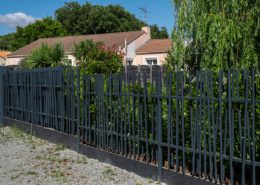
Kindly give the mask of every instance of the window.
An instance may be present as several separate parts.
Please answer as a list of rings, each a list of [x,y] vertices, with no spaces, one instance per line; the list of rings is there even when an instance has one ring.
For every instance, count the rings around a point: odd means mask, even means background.
[[[133,59],[127,59],[126,61],[126,65],[129,66],[133,65]]]
[[[147,58],[145,59],[147,64],[150,65],[156,65],[157,63],[157,58]]]

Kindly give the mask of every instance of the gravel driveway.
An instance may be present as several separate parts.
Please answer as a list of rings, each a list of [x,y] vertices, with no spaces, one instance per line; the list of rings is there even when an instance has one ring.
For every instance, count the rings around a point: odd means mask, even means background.
[[[62,145],[56,145],[23,133],[21,130],[13,127],[0,127],[0,185],[57,185],[63,184],[74,185],[141,185],[150,184],[148,185],[163,184],[139,176],[127,171],[98,161],[79,154],[74,151],[67,149]]]

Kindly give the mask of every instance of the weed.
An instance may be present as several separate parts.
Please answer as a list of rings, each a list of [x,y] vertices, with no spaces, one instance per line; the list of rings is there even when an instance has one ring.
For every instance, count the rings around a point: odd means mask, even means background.
[[[24,138],[26,135],[21,129],[16,126],[11,126],[12,135],[16,138],[19,139],[20,138]]]
[[[51,176],[52,177],[56,179],[57,181],[62,182],[66,182],[67,180],[67,179],[64,172],[59,169],[57,170],[52,171]]]
[[[16,175],[12,175],[11,177],[12,182],[13,181],[20,177],[20,174]]]
[[[32,150],[36,150],[36,144],[32,144],[31,147]]]
[[[76,161],[77,164],[87,164],[87,158],[84,156],[78,155],[78,157]]]
[[[161,184],[160,177],[158,177],[156,184],[160,185]]]
[[[103,171],[102,173],[103,175],[104,176],[110,179],[110,180],[114,180],[113,176],[117,175],[116,174],[112,169],[111,167],[107,166],[106,166]]]
[[[38,155],[34,158],[37,160],[41,160],[44,159],[42,156]]]
[[[37,175],[39,174],[33,171],[29,171],[24,174],[26,175]]]
[[[111,167],[107,166],[106,166],[103,171],[103,173],[102,171],[103,175],[116,175],[116,174]]]
[[[65,150],[65,146],[62,144],[57,144],[55,148],[55,151],[60,151]]]
[[[148,183],[153,183],[153,180],[150,178],[148,178]]]

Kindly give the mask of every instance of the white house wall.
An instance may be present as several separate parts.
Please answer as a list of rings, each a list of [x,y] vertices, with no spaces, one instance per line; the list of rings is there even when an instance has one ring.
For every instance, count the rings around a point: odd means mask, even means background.
[[[126,58],[129,59],[134,59],[135,55],[136,55],[135,51],[136,51],[135,41],[131,43],[127,46],[127,51]]]
[[[136,58],[136,50],[150,40],[150,38],[149,34],[143,33],[145,34],[143,34],[135,40],[133,41],[129,44],[128,44],[127,48],[126,59],[133,59],[133,65],[137,65],[135,64]],[[121,50],[124,51],[124,49]]]
[[[19,65],[21,61],[22,61],[24,57],[18,57],[16,58],[7,58],[6,60],[6,64],[4,65],[8,66],[12,66],[15,65],[13,66]],[[76,58],[72,55],[67,55],[68,59],[72,61],[71,62],[72,66],[76,66]]]
[[[24,57],[18,57],[16,58],[7,58],[6,62],[6,66],[12,66],[15,65],[13,66],[19,65],[21,61],[22,61]]]
[[[166,61],[167,53],[156,53],[158,54],[154,53],[156,54],[140,54],[136,55],[135,61],[135,65],[147,65],[146,60],[147,59],[151,58],[155,58],[157,59],[157,63],[158,65],[162,65],[166,63]]]

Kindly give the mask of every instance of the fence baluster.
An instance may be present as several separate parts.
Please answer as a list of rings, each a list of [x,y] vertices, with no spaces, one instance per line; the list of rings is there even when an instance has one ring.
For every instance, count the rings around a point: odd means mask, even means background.
[[[171,142],[172,138],[171,130],[172,126],[172,107],[171,103],[172,97],[172,73],[171,73],[167,75],[166,80],[166,93],[168,97],[167,104],[167,133],[168,155],[168,169],[170,169],[171,163],[171,146],[169,146],[173,143]]]
[[[182,127],[182,169],[184,176],[185,174],[186,166],[185,149],[185,135],[184,118],[184,110],[185,112],[184,103],[184,82],[185,84],[184,78],[184,74],[182,71],[180,74],[181,90],[181,109],[182,113],[181,115],[182,119],[181,117]]]
[[[229,132],[229,159],[230,167],[229,165],[230,169],[230,181],[231,185],[235,184],[234,183],[233,178],[233,151],[232,134],[232,102],[231,85],[232,85],[231,82],[231,72],[232,71],[228,70],[228,80],[227,78],[228,84],[228,116]]]
[[[76,70],[77,86],[77,145],[78,149],[77,147],[78,152],[80,151],[80,147],[79,145],[81,141],[81,136],[80,132],[82,131],[80,123],[80,111],[81,113],[80,109],[81,105],[80,107],[80,70],[78,69]]]
[[[255,72],[253,68],[252,73],[252,143],[253,141],[251,148],[252,146],[252,166],[253,176],[252,174],[253,181],[253,185],[256,185],[256,167],[255,154],[256,156],[255,149],[256,145],[255,144],[255,130],[256,132],[255,127],[255,104],[256,106],[255,97],[255,90],[256,86],[255,79]]]
[[[157,111],[156,130],[157,140],[158,152],[157,156],[158,154],[158,178],[160,178],[161,179],[163,163],[162,148],[161,144],[162,142],[162,114],[161,97],[162,83],[161,74],[162,73],[158,72],[156,80],[156,87],[157,105],[156,107]]]
[[[176,136],[175,141],[176,149],[175,147],[176,153],[176,171],[180,170],[179,169],[179,81],[180,75],[178,71],[176,74],[176,94],[175,92],[176,100],[176,114],[175,127],[176,125],[175,129],[176,129],[175,134]]]
[[[149,164],[153,164],[158,167],[157,172],[158,178],[162,178],[164,167],[174,171],[178,171],[186,175],[189,171],[194,176],[217,183],[244,184],[257,184],[257,171],[260,166],[256,152],[258,143],[257,109],[260,102],[257,98],[258,94],[256,75],[254,71],[243,71],[242,76],[239,71],[230,70],[226,72],[220,71],[217,75],[211,71],[196,71],[194,78],[192,73],[187,74],[182,71],[163,75],[161,71],[155,71],[148,83],[147,74],[140,73],[118,74],[111,74],[107,76],[101,74],[91,75],[81,74],[79,68],[49,68],[20,71],[7,70],[3,73],[1,68],[2,87],[3,109],[5,118],[18,120],[52,129],[75,136],[79,150],[80,143],[89,145],[136,160],[142,160]]]

